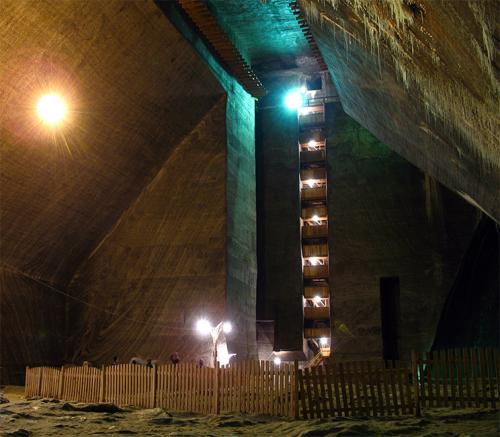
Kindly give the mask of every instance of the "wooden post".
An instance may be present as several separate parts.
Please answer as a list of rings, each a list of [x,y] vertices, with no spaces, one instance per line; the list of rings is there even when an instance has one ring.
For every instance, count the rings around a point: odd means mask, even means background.
[[[39,367],[38,383],[36,396],[41,396],[42,384],[42,379],[43,367]]]
[[[297,420],[299,419],[299,398],[298,375],[299,369],[297,360],[294,360],[294,371],[292,379],[292,398],[294,415],[294,419]]]
[[[105,394],[106,374],[106,366],[104,365],[102,365],[101,369],[100,388],[99,402],[105,402]]]
[[[415,409],[415,414],[417,417],[421,417],[420,395],[419,390],[418,375],[418,371],[417,354],[413,349],[411,354],[412,370],[412,374],[413,390]]]
[[[60,371],[59,376],[58,395],[58,399],[62,399],[63,398],[64,382],[64,369],[65,369],[64,365],[62,365]]]
[[[156,407],[157,399],[157,367],[155,364],[151,370],[152,374],[151,397],[151,408],[155,408]]]
[[[25,371],[25,397],[28,397],[29,395],[29,391],[31,387],[32,382],[31,380],[32,378],[29,366],[26,366]]]
[[[216,361],[214,371],[214,383],[213,387],[214,393],[214,404],[215,414],[220,414],[220,408],[219,387],[219,365],[218,361]]]

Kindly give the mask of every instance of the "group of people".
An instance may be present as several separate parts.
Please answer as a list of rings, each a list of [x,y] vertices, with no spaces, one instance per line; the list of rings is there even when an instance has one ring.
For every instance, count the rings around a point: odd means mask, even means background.
[[[149,359],[145,360],[139,357],[133,357],[129,362],[129,364],[133,364],[142,365],[147,367],[152,368],[158,364],[156,360]],[[179,353],[175,352],[170,355],[170,362],[174,365],[180,364],[180,358]],[[197,364],[199,368],[205,367],[204,359],[199,359]],[[118,360],[118,356],[113,356],[113,364],[119,364]]]

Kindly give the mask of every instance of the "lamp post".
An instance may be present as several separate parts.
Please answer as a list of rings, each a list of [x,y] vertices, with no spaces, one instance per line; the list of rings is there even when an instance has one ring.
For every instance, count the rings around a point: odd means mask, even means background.
[[[227,321],[222,321],[213,327],[207,319],[201,319],[197,321],[196,327],[197,331],[203,336],[210,335],[212,340],[213,354],[214,362],[214,366],[218,365],[217,364],[217,347],[218,343],[221,333],[228,333],[232,331],[232,324]]]

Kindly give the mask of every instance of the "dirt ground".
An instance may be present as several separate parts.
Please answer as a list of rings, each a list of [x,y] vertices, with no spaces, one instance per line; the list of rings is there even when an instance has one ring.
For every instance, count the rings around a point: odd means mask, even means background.
[[[0,436],[88,436],[95,435],[118,436],[124,435],[149,436],[234,436],[238,435],[261,436],[265,435],[306,437],[317,436],[474,436],[483,437],[500,435],[499,411],[475,409],[460,410],[442,409],[425,410],[422,418],[409,417],[317,419],[297,421],[258,416],[238,415],[206,416],[182,413],[170,412],[157,408],[153,409],[120,408],[107,404],[79,404],[47,399],[24,400],[22,387],[5,387],[4,396],[11,402],[0,405]]]

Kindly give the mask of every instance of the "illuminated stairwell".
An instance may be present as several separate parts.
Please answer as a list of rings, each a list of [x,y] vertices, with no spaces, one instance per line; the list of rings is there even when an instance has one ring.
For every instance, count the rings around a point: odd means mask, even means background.
[[[306,100],[309,104],[299,109],[298,113],[299,135],[298,145],[300,158],[301,233],[302,247],[304,321],[304,337],[309,345],[310,353],[314,354],[308,365],[319,365],[330,353],[330,313],[329,268],[328,227],[326,153],[326,141],[324,133],[325,111],[325,104],[314,99],[315,91],[306,91]]]

